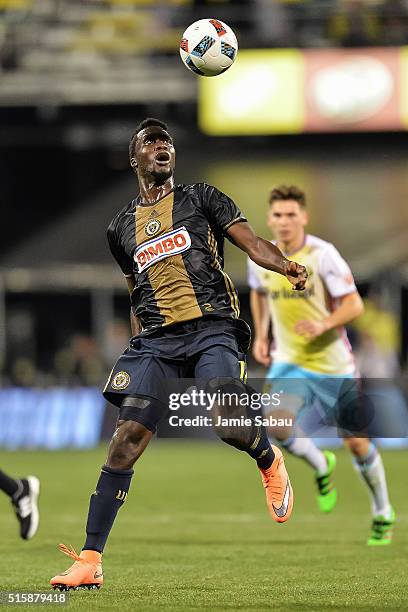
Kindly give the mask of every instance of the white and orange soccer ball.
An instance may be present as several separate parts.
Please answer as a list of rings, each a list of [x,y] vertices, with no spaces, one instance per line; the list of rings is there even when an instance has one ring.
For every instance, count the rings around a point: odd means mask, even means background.
[[[228,25],[221,21],[216,19],[202,19],[195,22],[187,28],[183,35],[180,45],[180,54],[183,62],[188,69],[202,76],[216,76],[226,71],[234,63],[238,49],[238,44],[237,39],[233,31]]]

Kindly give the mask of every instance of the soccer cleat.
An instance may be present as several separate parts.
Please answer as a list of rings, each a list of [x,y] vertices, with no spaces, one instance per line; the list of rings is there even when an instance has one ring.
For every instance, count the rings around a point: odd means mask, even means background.
[[[270,513],[272,517],[276,522],[281,523],[286,522],[291,516],[293,504],[293,492],[287,471],[286,470],[282,453],[276,446],[272,446],[275,456],[273,463],[268,469],[260,469],[263,485],[265,489],[267,505]]]
[[[21,479],[21,488],[12,499],[12,504],[16,515],[20,525],[20,535],[22,539],[29,540],[34,536],[39,526],[39,521],[38,498],[40,490],[40,480],[34,476],[28,476],[25,478]]]
[[[316,475],[315,478],[316,484],[318,488],[318,493],[317,500],[320,511],[324,513],[328,513],[332,511],[336,505],[337,501],[337,491],[334,486],[332,477],[336,466],[336,456],[331,452],[326,449],[323,453],[327,462],[327,468],[325,473],[321,475]]]
[[[382,515],[378,515],[373,518],[372,525],[371,529],[372,529],[371,535],[367,541],[367,545],[372,546],[382,546],[391,544],[392,540],[393,531],[393,527],[395,523],[395,512],[391,507],[391,514],[390,518],[386,518]]]
[[[50,582],[53,588],[61,591],[76,590],[82,588],[90,590],[93,589],[99,589],[103,584],[102,559],[101,553],[91,550],[84,550],[78,555],[73,548],[69,548],[63,544],[59,544],[59,549],[68,556],[74,559],[74,563],[69,569],[62,573],[53,577]]]

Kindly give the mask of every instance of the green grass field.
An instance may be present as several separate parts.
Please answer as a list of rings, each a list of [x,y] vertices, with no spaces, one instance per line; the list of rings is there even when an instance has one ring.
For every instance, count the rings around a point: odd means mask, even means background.
[[[337,482],[340,500],[332,515],[319,516],[316,506],[311,471],[301,462],[292,458],[287,460],[295,492],[294,512],[289,523],[277,526],[268,516],[258,471],[250,459],[242,453],[218,443],[158,441],[152,444],[137,466],[130,495],[118,517],[104,556],[105,587],[99,591],[72,592],[68,610],[170,610],[174,611],[199,609],[216,610],[408,610],[407,569],[408,532],[407,453],[402,451],[383,452],[398,522],[392,546],[372,549],[365,546],[370,519],[367,494],[352,467],[349,456],[343,451],[338,452]],[[0,497],[0,590],[25,591],[47,589],[50,577],[70,566],[70,560],[56,549],[61,541],[81,549],[89,495],[93,491],[100,466],[104,462],[105,448],[87,452],[0,452],[0,466],[13,475],[36,474],[42,479],[40,531],[31,542],[22,542],[17,535],[17,524],[5,496]],[[0,606],[0,610],[11,609],[28,609],[28,606]]]

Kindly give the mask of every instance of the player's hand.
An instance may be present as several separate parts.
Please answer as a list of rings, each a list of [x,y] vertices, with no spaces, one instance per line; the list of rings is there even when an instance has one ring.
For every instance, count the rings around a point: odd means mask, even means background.
[[[305,337],[310,340],[312,340],[320,336],[328,330],[327,324],[323,321],[302,320],[297,322],[295,326],[295,332],[300,335]]]
[[[298,290],[304,290],[306,282],[308,275],[305,266],[299,264],[294,261],[288,261],[287,264],[285,274],[290,283],[293,285],[293,289]]]
[[[270,347],[270,343],[268,339],[258,339],[256,338],[253,343],[252,352],[254,359],[263,366],[267,367],[271,364]]]

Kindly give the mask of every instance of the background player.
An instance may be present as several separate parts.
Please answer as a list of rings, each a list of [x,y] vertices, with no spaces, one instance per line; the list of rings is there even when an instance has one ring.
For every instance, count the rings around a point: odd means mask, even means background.
[[[6,495],[10,497],[12,505],[20,526],[20,534],[21,538],[28,540],[32,538],[38,530],[39,520],[38,499],[40,488],[40,482],[38,478],[34,476],[30,476],[20,479],[15,479],[0,470],[0,488]]]
[[[168,411],[166,392],[161,386],[161,381],[192,376],[208,380],[220,377],[239,379],[242,371],[241,355],[249,345],[248,326],[240,319],[237,293],[230,279],[223,271],[223,244],[225,236],[243,250],[258,264],[285,276],[296,289],[303,290],[306,279],[305,268],[286,259],[275,245],[256,236],[233,201],[213,187],[205,184],[174,185],[175,149],[165,123],[155,119],[146,119],[136,130],[130,144],[130,163],[139,179],[140,195],[115,216],[107,232],[111,250],[126,277],[131,296],[133,333],[138,334],[114,367],[104,391],[105,397],[120,408],[118,423],[95,492],[91,497],[87,525],[87,539],[80,555],[62,545],[60,549],[76,561],[71,568],[51,580],[52,586],[61,588],[98,587],[103,583],[101,555],[118,510],[126,498],[133,473],[132,467],[148,445],[159,421]],[[265,428],[242,428],[233,438],[228,432],[221,436],[224,441],[246,452],[255,459],[261,472],[270,513],[276,522],[285,522],[291,514],[293,495],[280,450],[270,445]]]
[[[350,268],[333,245],[319,238],[304,233],[308,219],[305,195],[298,187],[283,185],[272,189],[267,223],[276,238],[276,244],[287,256],[294,257],[306,266],[309,276],[305,291],[293,297],[277,275],[273,275],[249,260],[249,283],[251,290],[251,310],[255,327],[253,354],[257,361],[268,367],[271,363],[270,323],[272,318],[274,344],[273,363],[267,375],[271,379],[293,379],[287,390],[293,395],[295,387],[301,396],[300,403],[309,408],[317,398],[327,408],[329,384],[331,400],[341,403],[343,381],[356,376],[352,352],[343,326],[363,312],[363,304],[356,288]],[[368,545],[390,544],[395,516],[389,500],[382,459],[377,449],[368,438],[345,438],[345,443],[354,455],[356,468],[367,485],[372,504],[373,523]],[[310,438],[288,436],[280,442],[291,453],[304,459],[315,471],[319,493],[318,500],[320,509],[324,512],[331,511],[336,502],[336,492],[331,481],[336,459],[333,453],[319,450]],[[286,437],[288,432],[275,434]]]

